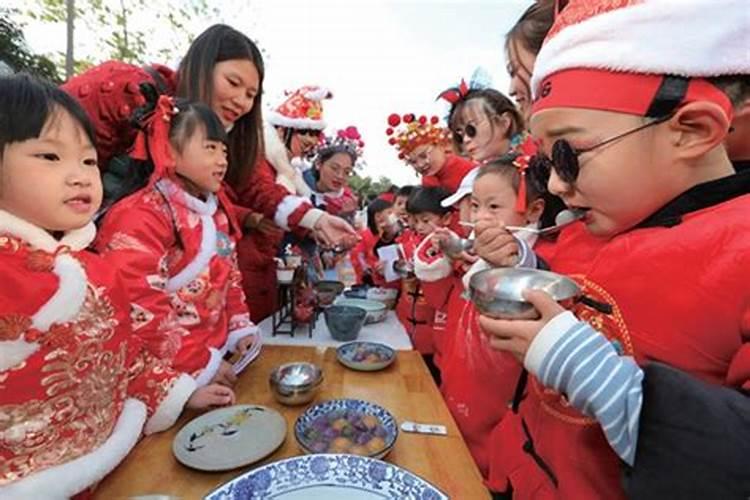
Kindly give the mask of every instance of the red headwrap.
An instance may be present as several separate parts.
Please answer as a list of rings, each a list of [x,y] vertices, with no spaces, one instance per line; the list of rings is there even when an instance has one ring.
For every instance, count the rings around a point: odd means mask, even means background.
[[[143,120],[142,125],[130,154],[132,158],[145,161],[150,159],[153,163],[154,170],[150,180],[151,184],[175,171],[175,161],[172,155],[169,137],[172,116],[177,112],[172,98],[166,95],[161,95],[158,100],[154,111]]]

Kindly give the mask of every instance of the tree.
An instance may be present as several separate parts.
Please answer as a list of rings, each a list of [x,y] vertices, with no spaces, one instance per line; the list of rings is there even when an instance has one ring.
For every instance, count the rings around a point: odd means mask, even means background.
[[[390,189],[393,184],[390,179],[384,176],[380,176],[376,182],[370,176],[361,176],[354,174],[349,180],[349,185],[354,192],[356,193],[361,203],[365,203],[370,198],[378,195]]]
[[[75,72],[79,72],[105,59],[114,59],[137,64],[143,64],[157,61],[174,62],[180,58],[195,35],[190,28],[191,21],[217,19],[220,14],[219,9],[209,7],[208,0],[160,1],[138,0],[75,0],[74,16],[76,33],[90,33],[96,36],[89,36],[87,50],[78,50],[82,45],[80,38],[76,43]],[[64,0],[33,0],[24,16],[34,22],[49,23],[65,23],[68,18],[68,2]],[[62,67],[65,55],[62,51],[50,56]]]
[[[14,12],[3,7],[0,11],[0,60],[9,66],[13,71],[25,71],[48,79],[59,84],[61,80],[54,63],[46,57],[34,54],[28,47],[21,29],[11,21],[11,14]]]

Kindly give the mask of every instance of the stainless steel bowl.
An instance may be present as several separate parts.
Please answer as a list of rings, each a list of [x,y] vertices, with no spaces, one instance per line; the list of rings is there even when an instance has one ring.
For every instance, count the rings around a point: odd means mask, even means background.
[[[323,373],[320,367],[314,364],[307,362],[293,362],[281,365],[275,368],[271,373],[269,379],[270,388],[274,396],[280,403],[288,405],[297,405],[306,403],[312,400],[318,392],[323,380]]]
[[[471,277],[469,284],[470,297],[481,314],[495,318],[512,319],[531,318],[538,317],[538,313],[534,307],[523,299],[522,292],[526,290],[544,290],[565,307],[581,294],[581,289],[574,281],[565,276],[550,272],[533,269],[515,268],[498,268],[478,272]]]

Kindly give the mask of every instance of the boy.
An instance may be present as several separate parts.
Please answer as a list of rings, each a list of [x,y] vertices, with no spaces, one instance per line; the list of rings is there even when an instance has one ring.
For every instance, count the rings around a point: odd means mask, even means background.
[[[720,9],[707,2],[694,1],[679,5],[659,0],[635,2],[570,2],[558,17],[537,60],[532,85],[536,98],[530,126],[551,168],[549,188],[570,206],[588,210],[584,222],[564,231],[549,262],[553,270],[576,276],[594,308],[578,306],[575,313],[602,333],[598,333],[540,292],[527,295],[541,313],[541,319],[530,321],[479,320],[496,348],[513,353],[531,373],[528,392],[518,414],[507,415],[497,432],[503,436],[498,469],[491,471],[490,486],[497,491],[513,489],[513,498],[623,498],[618,457],[639,470],[639,448],[649,449],[654,443],[637,443],[643,374],[633,361],[615,354],[631,355],[636,362],[660,361],[715,386],[750,388],[750,293],[747,288],[750,240],[746,215],[750,205],[750,175],[735,173],[722,145],[732,120],[732,106],[726,95],[703,77],[749,71],[744,1],[725,1]],[[723,486],[683,473],[680,493],[693,497]],[[692,49],[689,56],[680,51],[689,43]]]

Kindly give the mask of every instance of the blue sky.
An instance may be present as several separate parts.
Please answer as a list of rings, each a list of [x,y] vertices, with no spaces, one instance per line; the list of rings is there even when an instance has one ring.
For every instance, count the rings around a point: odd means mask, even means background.
[[[190,29],[197,33],[217,20],[231,24],[259,42],[267,54],[266,107],[279,102],[284,90],[304,84],[319,84],[329,87],[336,97],[327,104],[325,111],[329,125],[333,129],[353,124],[359,128],[366,143],[365,154],[368,165],[364,173],[373,176],[386,175],[398,184],[415,183],[417,178],[397,158],[385,135],[386,119],[390,112],[445,115],[445,106],[435,102],[435,96],[446,87],[457,84],[461,77],[468,78],[477,66],[483,66],[493,78],[493,86],[506,93],[508,85],[503,50],[504,35],[532,0],[397,0],[344,1],[340,0],[214,0],[208,4],[221,10],[218,18],[194,20]],[[28,42],[36,51],[64,50],[65,38],[64,27],[36,26],[32,24],[25,29]],[[79,32],[76,49],[83,54],[92,49],[93,34]],[[147,25],[151,21],[147,14],[133,18],[132,22]],[[174,66],[179,61],[165,61]],[[154,44],[160,39],[155,35]]]

